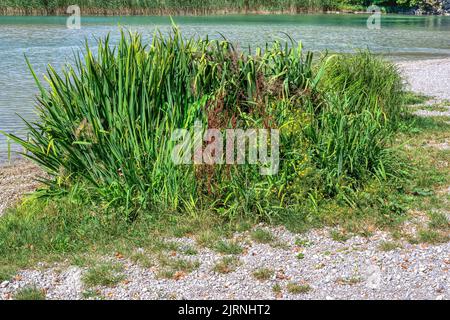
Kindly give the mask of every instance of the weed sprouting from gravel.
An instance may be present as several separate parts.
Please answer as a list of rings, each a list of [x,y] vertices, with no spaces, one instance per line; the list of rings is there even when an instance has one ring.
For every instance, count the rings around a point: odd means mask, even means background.
[[[330,231],[330,235],[333,240],[339,242],[346,242],[350,237],[350,235],[346,234],[344,231],[335,229],[333,229]]]
[[[188,246],[184,248],[183,247],[182,253],[189,256],[194,256],[198,254],[198,252],[194,247]]]
[[[238,258],[234,257],[225,257],[218,261],[213,268],[213,271],[223,274],[227,274],[235,271],[238,266],[240,265],[240,261]]]
[[[88,269],[82,278],[83,283],[88,287],[93,287],[100,286],[111,287],[116,285],[125,279],[125,276],[121,273],[123,270],[123,266],[119,264],[115,263],[103,263]]]
[[[14,300],[45,300],[46,296],[43,290],[38,288],[34,286],[25,287],[18,290],[13,296]]]
[[[307,293],[312,290],[312,289],[309,284],[300,284],[289,282],[286,286],[287,291],[291,294],[295,294],[293,295],[299,294],[303,294]]]
[[[342,278],[338,278],[336,281],[336,283],[343,285],[355,285],[360,283],[364,280],[359,276],[355,275],[353,276]]]
[[[379,244],[379,249],[382,251],[391,251],[402,247],[402,245],[400,243],[392,241],[384,241]]]
[[[241,254],[243,251],[243,249],[237,242],[233,241],[228,241],[220,240],[214,247],[215,251],[216,251],[223,254]]]
[[[267,230],[259,228],[258,228],[251,233],[251,239],[257,243],[266,244],[272,243],[275,239],[275,238],[271,232]]]
[[[195,261],[179,258],[168,257],[163,255],[159,257],[160,269],[157,274],[157,278],[164,278],[169,279],[178,280],[184,277],[188,274],[199,268],[201,262],[194,260]]]
[[[433,229],[443,230],[447,230],[450,229],[450,222],[446,215],[440,212],[433,212],[431,213],[430,214],[430,218],[429,227]]]
[[[276,294],[278,295],[279,294],[282,292],[282,288],[280,284],[277,283],[272,286],[272,291]]]
[[[254,278],[261,281],[265,281],[271,279],[274,274],[274,270],[267,268],[262,268],[254,270],[252,274]]]
[[[449,236],[442,233],[441,232],[427,229],[421,229],[423,230],[419,230],[417,234],[416,241],[420,243],[424,243],[437,244],[447,242],[450,238]]]
[[[134,263],[144,268],[149,268],[155,265],[155,261],[149,255],[144,252],[135,252],[130,256],[130,260]]]
[[[298,257],[296,258],[300,260],[304,259],[305,256],[304,253],[300,253],[302,252],[298,253],[296,257]]]
[[[297,237],[295,240],[295,245],[301,247],[310,247],[313,243],[308,240],[301,238]]]

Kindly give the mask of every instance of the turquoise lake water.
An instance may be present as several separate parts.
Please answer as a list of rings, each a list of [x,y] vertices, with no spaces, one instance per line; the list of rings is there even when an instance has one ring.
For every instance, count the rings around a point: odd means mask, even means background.
[[[242,48],[259,45],[278,39],[287,39],[287,33],[296,41],[302,41],[305,49],[314,51],[351,52],[359,48],[367,48],[395,60],[411,60],[450,57],[450,17],[389,15],[381,17],[381,30],[371,30],[366,27],[367,15],[320,15],[230,16],[190,17],[173,17],[184,35],[217,38],[224,36]],[[0,129],[9,132],[24,136],[24,126],[17,113],[29,121],[35,118],[34,111],[36,87],[25,63],[24,54],[28,57],[38,75],[42,76],[48,63],[58,68],[71,61],[74,51],[79,51],[86,38],[90,44],[95,44],[95,39],[111,33],[112,43],[117,42],[120,26],[143,33],[144,39],[150,39],[156,27],[164,33],[169,31],[171,24],[170,17],[81,17],[81,30],[67,29],[65,17],[0,17]],[[0,135],[0,163],[8,158],[6,137]],[[13,150],[21,150],[13,145]]]

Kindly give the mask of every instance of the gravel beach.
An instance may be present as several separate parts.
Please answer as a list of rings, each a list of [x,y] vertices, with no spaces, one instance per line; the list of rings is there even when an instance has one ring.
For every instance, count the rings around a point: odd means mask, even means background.
[[[124,279],[114,288],[102,287],[96,288],[95,296],[107,299],[328,299],[434,299],[441,300],[450,298],[450,243],[433,246],[404,243],[398,248],[390,251],[382,251],[379,246],[391,237],[380,231],[370,238],[354,237],[344,242],[337,242],[330,238],[328,229],[316,230],[300,236],[291,233],[282,227],[277,228],[267,228],[283,246],[257,243],[249,240],[249,233],[235,235],[244,248],[244,253],[236,256],[240,261],[235,270],[224,275],[213,271],[214,265],[225,256],[208,249],[200,249],[194,257],[176,253],[177,257],[201,263],[199,268],[189,274],[182,274],[176,279],[161,279],[157,277],[158,267],[145,268],[126,260],[115,257],[108,260],[124,265]],[[0,283],[0,296],[7,300],[19,288],[35,286],[44,290],[48,299],[81,299],[87,290],[82,283],[82,274],[87,270],[76,267],[62,268],[58,266],[47,269],[21,271],[13,281]],[[261,268],[266,268],[273,271],[268,280],[256,280],[252,272]],[[310,286],[308,292],[295,294],[286,289],[290,283]],[[189,238],[167,239],[183,245],[195,246],[194,240]],[[282,289],[274,292],[273,287],[277,284]]]
[[[175,279],[161,279],[157,277],[158,266],[144,267],[118,256],[104,258],[109,261],[123,265],[124,280],[114,287],[96,287],[91,298],[112,299],[329,299],[421,299],[450,300],[450,242],[437,245],[415,244],[392,239],[389,233],[378,231],[369,238],[353,237],[343,242],[333,241],[328,228],[314,230],[300,236],[291,233],[282,227],[258,226],[272,233],[278,245],[256,243],[250,239],[249,233],[235,234],[235,238],[245,250],[235,258],[240,259],[233,272],[223,274],[213,271],[214,265],[225,256],[208,249],[198,247],[192,238],[166,239],[182,246],[195,247],[197,254],[188,256],[181,252],[174,253],[177,257],[198,262],[200,266],[191,273],[181,275]],[[13,279],[0,283],[0,299],[12,299],[15,292],[21,288],[34,286],[44,291],[47,299],[78,299],[87,298],[88,289],[83,285],[82,278],[87,269],[61,264],[37,266],[35,270],[22,270]],[[413,91],[433,97],[439,102],[450,100],[450,59],[399,62],[399,67]],[[19,199],[20,195],[33,190],[37,184],[31,179],[40,172],[35,166],[24,161],[11,166],[0,167],[0,212]],[[252,273],[259,268],[269,268],[273,273],[266,280],[257,280]],[[309,288],[302,293],[294,293],[287,289],[293,283]],[[397,246],[388,250],[383,249],[383,244],[396,241]],[[420,116],[436,116],[432,111],[418,110]],[[437,115],[450,116],[450,108]],[[450,187],[442,192],[450,193]],[[273,290],[276,284],[281,290]]]
[[[409,88],[413,91],[419,93],[442,100],[450,100],[450,58],[445,59],[438,59],[404,62],[398,63],[399,68],[404,75],[406,80],[409,84]]]
[[[20,160],[22,161],[17,161],[10,165],[5,165],[0,167],[0,217],[6,209],[17,201],[25,194],[33,191],[39,185],[35,180],[41,173],[38,167],[28,161]]]

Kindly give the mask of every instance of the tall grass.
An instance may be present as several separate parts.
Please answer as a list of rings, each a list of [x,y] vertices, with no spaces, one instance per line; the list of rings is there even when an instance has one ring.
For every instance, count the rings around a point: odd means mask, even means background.
[[[143,44],[140,35],[122,33],[121,40],[117,47],[110,46],[108,38],[100,40],[95,54],[86,44],[86,54],[77,56],[75,64],[59,72],[49,66],[47,76],[49,91],[38,81],[41,92],[37,108],[41,119],[35,123],[28,123],[29,139],[24,141],[13,135],[7,135],[27,149],[27,156],[41,165],[51,177],[43,180],[48,186],[47,194],[51,195],[83,188],[88,190],[92,199],[107,207],[118,208],[131,219],[140,212],[168,210],[173,212],[186,211],[194,214],[199,210],[211,210],[223,215],[249,214],[271,216],[282,210],[293,210],[304,200],[316,196],[333,196],[344,188],[356,188],[375,176],[383,180],[396,173],[388,158],[390,134],[394,131],[399,112],[395,108],[401,93],[400,78],[390,65],[366,53],[353,56],[327,57],[314,64],[312,53],[304,52],[301,46],[292,46],[278,42],[256,50],[254,54],[237,51],[229,42],[205,39],[183,39],[175,26],[172,34],[166,37],[156,32],[150,45]],[[207,128],[278,128],[280,132],[280,170],[276,176],[260,176],[259,165],[176,165],[170,160],[174,144],[169,137],[176,128],[192,128],[196,119],[200,119]],[[356,62],[364,70],[346,67]]]
[[[233,12],[238,13],[268,11],[290,13],[294,13],[311,10],[315,11],[336,8],[339,4],[339,2],[328,0],[282,0],[278,1],[268,0],[227,0],[223,1],[211,0],[110,0],[106,1],[102,0],[79,0],[75,3],[86,13],[108,13],[108,10],[122,13],[145,14],[172,14],[181,13],[204,14],[216,12]],[[0,8],[18,8],[31,10],[36,9],[44,10],[48,13],[64,13],[64,9],[73,4],[73,1],[63,0],[34,0],[30,1],[20,0],[3,0],[0,4]]]
[[[401,92],[402,88],[402,82],[396,65],[383,59],[375,58],[367,51],[362,51],[355,55],[338,55],[327,65],[326,76],[323,82],[326,90],[336,92],[341,95],[346,94],[347,96],[351,95],[355,100],[350,111],[353,113],[359,113],[369,106],[373,111],[380,110],[384,116],[385,121],[390,122],[391,126],[399,123],[400,118],[405,111],[403,103],[404,95],[400,94],[392,94]]]
[[[311,144],[312,156],[317,167],[327,173],[323,175],[325,179],[324,183],[327,193],[333,194],[345,187],[354,187],[367,179],[369,175],[375,174],[380,178],[384,178],[394,171],[395,157],[389,148],[391,136],[396,130],[405,111],[403,107],[402,81],[394,64],[373,56],[368,52],[360,52],[354,55],[341,55],[335,56],[327,62],[325,74],[322,80],[321,89],[325,96],[325,102],[317,109],[313,104],[309,104],[309,110],[312,115],[311,124],[305,128],[304,133]]]

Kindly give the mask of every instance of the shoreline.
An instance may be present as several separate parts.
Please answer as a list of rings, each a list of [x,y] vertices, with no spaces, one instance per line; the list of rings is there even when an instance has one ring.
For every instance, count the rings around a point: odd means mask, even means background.
[[[254,9],[242,8],[220,8],[216,9],[202,8],[182,9],[184,8],[125,8],[115,9],[95,7],[85,8],[81,7],[81,11],[82,15],[93,16],[201,16],[234,15],[287,15],[310,14],[371,14],[362,8],[322,8],[295,7],[278,10],[274,10],[258,8]],[[67,7],[62,7],[49,9],[39,8],[26,8],[4,7],[0,9],[0,16],[68,16]],[[415,9],[411,8],[404,10],[388,12],[382,7],[382,14],[415,15]],[[432,12],[424,12],[419,15],[438,15],[445,16],[450,14],[435,14]]]
[[[227,8],[214,9],[202,8],[182,9],[184,8],[125,8],[115,9],[96,7],[81,7],[81,12],[83,15],[104,16],[116,16],[120,15],[127,16],[151,16],[184,15],[191,16],[214,15],[247,14],[257,14],[261,15],[274,14],[287,14],[310,13],[319,13],[329,11],[325,9],[291,8],[284,10],[247,9]],[[13,16],[17,15],[36,16],[46,16],[50,15],[57,16],[63,16],[68,15],[67,11],[67,7],[62,7],[49,9],[39,8],[17,8],[7,7],[5,8],[0,8],[0,15]]]

